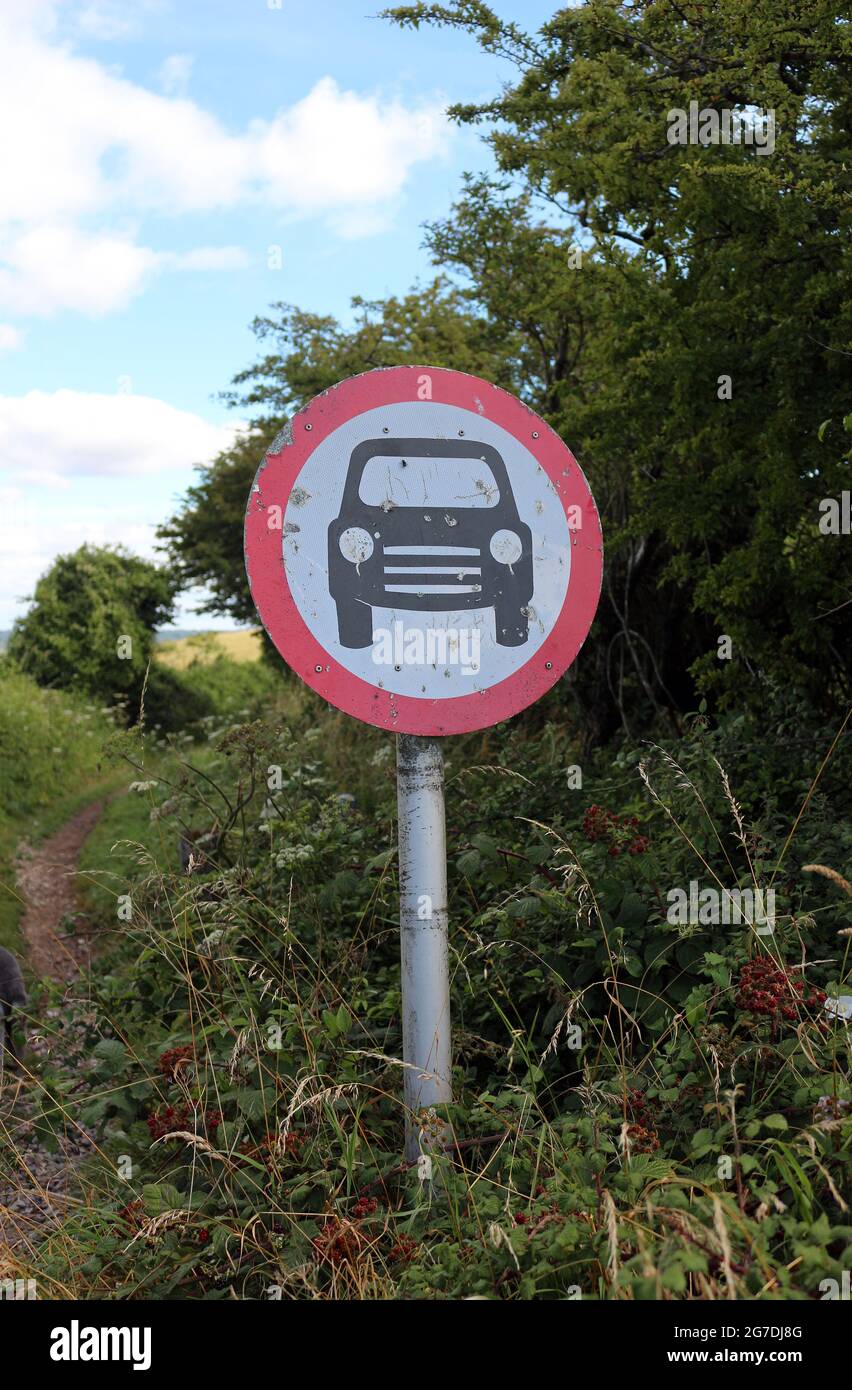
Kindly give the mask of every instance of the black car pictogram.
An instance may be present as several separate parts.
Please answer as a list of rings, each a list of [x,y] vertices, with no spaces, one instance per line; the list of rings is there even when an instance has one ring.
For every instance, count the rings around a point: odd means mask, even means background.
[[[531,529],[520,519],[504,461],[494,446],[466,440],[384,438],[364,441],[352,451],[339,515],[328,528],[329,590],[337,609],[339,641],[348,648],[367,647],[373,640],[373,606],[431,612],[494,607],[496,643],[505,646],[522,646],[528,639],[528,608],[533,592]]]

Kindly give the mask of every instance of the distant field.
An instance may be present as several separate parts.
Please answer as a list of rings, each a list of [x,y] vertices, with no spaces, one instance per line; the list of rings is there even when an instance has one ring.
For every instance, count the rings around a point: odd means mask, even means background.
[[[214,661],[218,656],[225,656],[235,661],[244,662],[259,660],[261,652],[261,633],[259,629],[237,631],[207,632],[160,644],[157,649],[157,659],[164,664],[178,670],[187,668],[193,661],[205,663]]]

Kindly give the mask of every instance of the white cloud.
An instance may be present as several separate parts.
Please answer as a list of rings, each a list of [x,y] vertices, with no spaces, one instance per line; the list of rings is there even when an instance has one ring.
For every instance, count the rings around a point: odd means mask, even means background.
[[[304,98],[233,133],[213,114],[179,93],[192,63],[188,55],[172,54],[159,69],[168,94],[149,90],[57,40],[50,24],[57,7],[44,1],[4,0],[0,24],[0,127],[15,134],[0,143],[0,302],[20,312],[50,313],[65,308],[98,314],[122,307],[157,267],[192,269],[191,259],[136,244],[136,224],[147,212],[169,216],[222,209],[248,203],[269,207],[286,216],[322,216],[347,235],[365,234],[382,225],[417,164],[443,155],[450,132],[440,101],[409,108],[397,98],[341,90],[331,77],[322,78]],[[82,11],[88,30],[125,13],[118,6],[96,5]],[[222,248],[225,266],[234,266],[233,248]]]
[[[140,245],[128,237],[111,234],[86,234],[71,226],[41,226],[4,242],[0,237],[0,311],[24,315],[47,316],[66,309],[96,317],[125,307],[142,289],[146,280],[159,271],[223,271],[240,269],[250,262],[244,249],[234,246],[196,248],[184,253],[158,252]]]
[[[158,84],[163,92],[169,96],[182,96],[186,94],[194,63],[192,55],[175,53],[170,55],[163,61],[158,70],[157,77]]]
[[[290,212],[306,214],[386,202],[400,192],[414,165],[443,153],[448,135],[441,107],[434,104],[410,110],[397,101],[342,91],[331,77],[322,78],[304,98],[269,119],[254,119],[240,135],[229,134],[214,116],[187,99],[156,94],[115,75],[94,62],[30,39],[0,51],[0,117],[17,135],[0,146],[0,224],[46,218],[58,220],[125,210],[174,213],[215,210],[249,200],[266,202]]]
[[[54,27],[57,7],[59,0],[4,0],[2,17],[7,26],[23,26],[41,32],[48,32]]]
[[[0,396],[0,464],[9,478],[39,479],[47,472],[65,477],[74,476],[126,477],[189,469],[196,463],[209,461],[217,452],[232,442],[238,425],[214,425],[194,413],[178,409],[157,398],[131,394],[98,394],[62,389],[52,393],[32,391],[21,397]]]
[[[22,340],[22,336],[19,330],[10,324],[0,323],[0,353],[16,350],[20,347]]]
[[[69,226],[44,226],[32,228],[16,238],[0,244],[0,308],[10,313],[47,315],[66,308],[97,316],[124,307],[141,287],[143,280],[159,266],[160,260],[156,253],[125,238],[109,234],[87,235]]]
[[[405,184],[412,166],[443,151],[446,130],[442,109],[433,105],[410,111],[397,100],[383,102],[377,97],[342,91],[330,76],[318,81],[309,94],[291,108],[279,111],[271,122],[253,121],[247,140],[256,146],[256,167],[266,194],[276,205],[304,213],[381,204],[395,197]]]
[[[126,3],[106,3],[106,0],[100,2],[87,4],[75,15],[75,24],[81,33],[94,39],[110,41],[125,37],[133,30],[134,24]]]

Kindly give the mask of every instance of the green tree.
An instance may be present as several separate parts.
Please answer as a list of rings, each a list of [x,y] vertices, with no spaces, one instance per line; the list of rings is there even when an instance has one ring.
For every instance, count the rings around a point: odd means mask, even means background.
[[[31,608],[14,626],[8,649],[9,657],[42,686],[75,689],[104,702],[128,700],[132,713],[137,713],[145,674],[152,654],[155,629],[172,617],[176,583],[170,572],[119,547],[83,546],[71,554],[59,556],[37,583]]]
[[[427,234],[436,262],[462,275],[471,306],[493,323],[521,333],[533,377],[532,400],[576,451],[601,505],[607,554],[604,596],[590,657],[584,654],[580,693],[588,710],[617,708],[625,723],[639,706],[680,706],[692,699],[689,672],[705,688],[761,703],[772,686],[794,684],[831,710],[845,706],[852,693],[852,656],[847,640],[849,582],[839,539],[819,533],[820,501],[850,482],[848,458],[838,467],[817,434],[822,419],[842,417],[847,395],[850,325],[850,28],[837,5],[823,0],[728,0],[722,4],[598,0],[560,9],[536,36],[502,20],[481,0],[407,4],[387,12],[402,25],[451,24],[514,63],[518,77],[496,99],[453,108],[457,121],[485,125],[501,176],[469,181],[450,217]],[[774,146],[670,143],[671,112],[696,109],[774,111]],[[733,638],[733,660],[717,659],[721,636]]]

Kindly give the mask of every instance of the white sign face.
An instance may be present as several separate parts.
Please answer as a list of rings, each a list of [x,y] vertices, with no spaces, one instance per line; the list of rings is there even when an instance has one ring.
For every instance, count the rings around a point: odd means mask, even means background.
[[[575,657],[594,615],[600,589],[602,545],[595,503],[573,455],[546,424],[513,397],[476,378],[442,369],[398,367],[351,378],[308,404],[273,445],[256,478],[246,516],[246,558],[253,596],[268,632],[286,659],[325,698],[363,720],[404,732],[440,734],[487,727],[519,711],[549,689]]]
[[[320,646],[356,677],[396,694],[437,699],[469,694],[501,682],[525,665],[541,646],[564,605],[570,575],[571,539],[566,515],[554,485],[530,451],[499,426],[471,412],[439,403],[402,402],[368,411],[345,422],[325,438],[302,467],[288,501],[283,525],[283,558],[288,585],[301,616]],[[484,606],[497,582],[516,579],[513,639],[526,632],[525,641],[509,642],[498,605]],[[330,576],[329,531],[339,520],[348,523],[337,541],[341,562]],[[366,598],[355,596],[356,586],[380,554],[382,567]],[[379,447],[398,442],[401,450],[356,459],[356,447],[372,439]],[[348,645],[354,635],[345,624],[347,602],[362,622],[363,645]],[[498,451],[506,476],[495,477],[495,462],[479,444]],[[414,454],[413,440],[423,440],[431,454]]]

